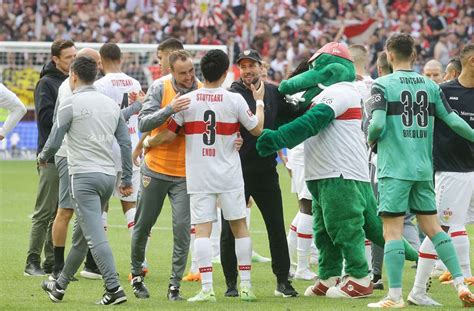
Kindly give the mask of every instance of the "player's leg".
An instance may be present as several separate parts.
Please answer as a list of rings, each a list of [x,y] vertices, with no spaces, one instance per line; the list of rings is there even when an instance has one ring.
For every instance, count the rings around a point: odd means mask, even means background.
[[[341,250],[334,245],[328,234],[324,220],[322,207],[319,201],[319,194],[318,181],[308,181],[308,187],[313,197],[312,204],[312,212],[314,220],[313,227],[313,233],[315,237],[315,244],[319,251],[319,256],[318,275],[314,285],[308,287],[303,295],[308,296],[325,296],[328,289],[339,282],[342,269],[343,258]]]
[[[271,262],[271,259],[267,257],[265,257],[261,255],[254,250],[252,250],[252,262],[265,263]],[[253,200],[251,196],[247,204],[246,213],[246,221],[248,230],[250,231],[251,217],[251,211],[253,204]]]
[[[296,267],[297,263],[296,255],[297,245],[297,227],[299,219],[299,217],[301,213],[299,210],[291,222],[288,232],[287,236],[287,240],[290,258],[291,263],[295,265]],[[297,270],[294,268],[293,273]]]
[[[310,199],[306,199],[311,196],[309,194],[305,196],[306,198],[301,198],[299,201],[300,214],[297,226],[297,267],[295,275],[295,279],[312,280],[317,276],[314,272],[310,271],[310,258],[311,246],[313,239],[312,229],[313,225],[313,219],[311,209],[312,204]]]
[[[132,236],[133,232],[133,228],[135,224],[136,205],[140,183],[140,170],[133,170],[132,181],[133,193],[126,197],[122,196],[119,191],[118,188],[121,182],[121,173],[122,172],[118,173],[115,185],[114,194],[120,199],[123,213],[126,219],[127,228]]]
[[[135,224],[131,241],[131,275],[132,273],[131,283],[134,293],[137,298],[149,298],[149,292],[144,283],[143,267],[143,263],[145,259],[145,252],[149,234],[158,217],[161,212],[164,200],[171,186],[172,182],[161,180],[150,176],[142,175],[141,179],[137,211],[135,217]]]
[[[183,279],[185,281],[191,282],[196,281],[200,281],[200,275],[198,269],[195,253],[194,245],[195,237],[195,227],[196,226],[192,225],[190,231],[190,243],[189,254],[191,257],[191,266],[188,273]]]
[[[214,194],[190,194],[191,223],[195,224],[196,232],[195,244],[196,256],[201,276],[201,283],[202,287],[200,292],[195,296],[187,300],[190,302],[200,302],[209,301],[214,302],[216,300],[213,288],[212,248],[211,245],[210,238],[212,227],[212,222],[216,221],[217,217],[216,200],[218,195]]]
[[[190,245],[190,237],[189,232],[191,227],[190,220],[190,206],[189,195],[187,194],[186,181],[182,181],[178,182],[174,182],[170,188],[168,193],[171,204],[172,212],[173,242],[172,269],[168,289],[168,299],[173,301],[182,300],[180,293],[180,285],[186,266]]]
[[[253,184],[249,185],[252,187],[252,196],[262,215],[266,228],[268,237],[272,262],[272,268],[273,272],[277,278],[277,288],[273,294],[284,297],[294,297],[299,295],[288,280],[290,264],[288,248],[285,231],[282,200],[277,171],[272,170],[254,177]]]
[[[222,220],[220,204],[219,200],[218,198],[216,207],[217,209],[217,221],[212,223],[211,238],[210,236],[211,242],[212,252],[213,260],[212,258],[213,264],[219,264],[221,263],[220,258],[220,240],[221,234]]]
[[[246,205],[244,191],[236,191],[238,192],[223,193],[218,195],[221,205],[223,217],[228,220],[233,234],[235,238],[235,250],[240,278],[240,299],[247,301],[257,300],[251,286],[251,272],[252,250],[252,243],[247,226],[246,217]]]
[[[68,226],[74,212],[72,201],[70,197],[69,176],[67,158],[56,156],[55,159],[55,163],[58,170],[59,182],[59,201],[57,213],[52,228],[52,236],[54,251],[54,266],[52,276],[53,279],[57,279],[64,265],[64,258],[65,246],[67,235]]]
[[[47,237],[48,229],[54,218],[56,213],[58,201],[58,195],[59,179],[57,169],[54,163],[48,163],[46,167],[39,167],[39,183],[34,212],[32,218],[32,225],[31,229],[25,269],[24,274],[29,276],[44,275],[45,273],[41,268],[41,254],[46,241],[51,241],[51,246],[44,249],[47,250],[52,249],[52,239]],[[44,254],[47,258],[52,257],[50,262],[45,262],[47,265],[47,270],[52,269],[54,259],[53,250],[50,254]]]
[[[405,306],[402,296],[402,282],[403,270],[405,259],[405,251],[402,239],[404,216],[406,213],[409,202],[409,195],[414,182],[389,178],[380,178],[378,185],[380,196],[379,214],[382,218],[383,224],[383,233],[385,241],[384,252],[384,263],[388,281],[389,289],[388,296],[378,302],[367,304],[371,308],[393,308]]]
[[[417,217],[420,227],[433,244],[439,259],[441,259],[452,275],[455,288],[457,289],[459,298],[466,304],[474,305],[474,297],[470,292],[465,284],[462,272],[456,252],[451,239],[447,233],[443,231],[438,221],[433,183],[431,180],[426,182],[416,182],[414,191],[410,199],[413,212],[417,213]]]

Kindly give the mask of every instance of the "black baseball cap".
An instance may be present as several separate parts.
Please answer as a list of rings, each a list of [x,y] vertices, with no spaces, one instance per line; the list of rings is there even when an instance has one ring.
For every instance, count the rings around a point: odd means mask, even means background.
[[[252,49],[248,49],[241,52],[238,56],[236,61],[238,64],[241,60],[245,59],[249,59],[258,62],[260,65],[262,62],[262,60],[260,55],[257,51]]]

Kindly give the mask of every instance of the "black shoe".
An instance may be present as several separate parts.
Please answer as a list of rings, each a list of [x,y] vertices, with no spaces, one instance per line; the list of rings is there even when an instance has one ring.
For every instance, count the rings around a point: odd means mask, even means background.
[[[24,271],[24,275],[27,276],[45,276],[45,272],[41,269],[41,267],[39,263],[27,263]]]
[[[284,282],[279,282],[275,291],[274,290],[274,295],[277,296],[286,297],[284,298],[291,297],[296,297],[298,296],[298,292],[292,286],[290,281],[282,281]]]
[[[102,298],[97,304],[102,305],[114,305],[123,303],[127,301],[127,298],[125,293],[122,287],[120,287],[114,292],[109,292],[107,289]]]
[[[42,271],[43,270],[45,274],[51,274],[53,271],[53,266],[47,265],[43,265]]]
[[[149,292],[144,283],[144,278],[141,276],[136,276],[132,278],[131,283],[132,288],[136,298],[143,299],[149,298],[150,296]]]
[[[56,281],[59,277],[61,273],[61,271],[57,272],[58,271],[53,271],[50,275],[48,279],[51,281]],[[71,282],[78,281],[78,279],[76,277],[72,276],[69,281]]]
[[[382,279],[379,279],[375,282],[373,282],[373,289],[376,290],[384,290],[384,287]]]
[[[226,297],[238,297],[239,295],[239,294],[236,283],[234,282],[227,282],[227,289],[224,295]]]
[[[167,296],[168,300],[173,301],[180,301],[184,300],[180,294],[180,288],[176,286],[170,285],[169,284]]]
[[[54,302],[58,302],[62,301],[65,291],[65,290],[57,288],[56,281],[43,281],[41,286],[43,290],[47,292],[50,299]]]

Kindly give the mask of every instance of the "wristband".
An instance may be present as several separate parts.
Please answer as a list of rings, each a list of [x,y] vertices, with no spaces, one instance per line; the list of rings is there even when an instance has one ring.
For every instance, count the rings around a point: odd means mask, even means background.
[[[256,107],[260,107],[258,106],[264,107],[264,103],[263,100],[257,100],[256,103]]]

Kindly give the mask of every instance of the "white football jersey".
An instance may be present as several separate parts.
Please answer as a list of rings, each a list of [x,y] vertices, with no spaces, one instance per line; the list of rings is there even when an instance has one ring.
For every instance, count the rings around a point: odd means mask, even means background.
[[[128,94],[132,92],[138,92],[142,90],[139,82],[135,79],[122,72],[118,73],[109,73],[94,83],[94,85],[99,92],[111,98],[122,108],[122,103],[128,103]],[[138,114],[133,114],[127,122],[132,145],[132,150],[134,150],[139,141],[138,132]],[[121,171],[121,164],[120,149],[117,143],[115,141],[113,148],[116,161],[116,167],[117,171]],[[138,168],[134,166],[134,170]]]
[[[239,94],[230,92],[221,87],[219,88],[201,88],[182,96],[191,98],[189,109],[176,113],[169,123],[168,129],[177,132],[180,128],[184,128],[186,140],[186,176],[188,193],[220,193],[244,190],[244,184],[239,154],[234,145],[241,124],[248,130],[254,129],[258,123],[257,117],[252,113],[243,97]]]
[[[305,180],[316,180],[330,178],[337,178],[341,176],[346,179],[368,182],[369,178],[368,165],[367,161],[368,157],[368,152],[366,147],[364,135],[361,128],[362,110],[362,97],[355,83],[349,82],[341,82],[332,85],[323,90],[320,94],[313,99],[313,104],[326,104],[334,111],[335,119],[325,128],[316,135],[306,140],[304,144],[305,162]]]

